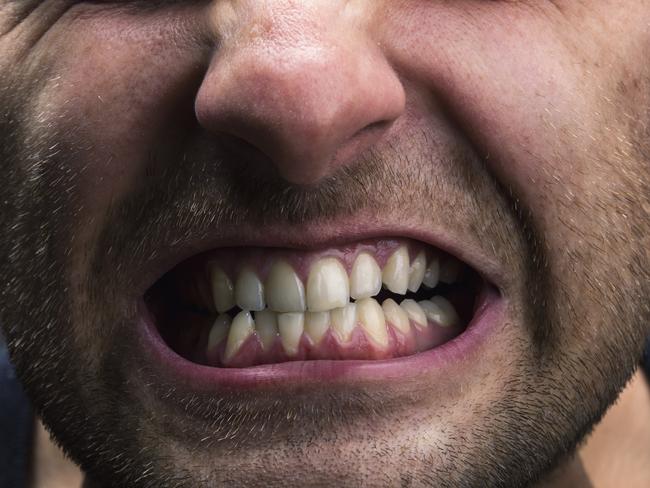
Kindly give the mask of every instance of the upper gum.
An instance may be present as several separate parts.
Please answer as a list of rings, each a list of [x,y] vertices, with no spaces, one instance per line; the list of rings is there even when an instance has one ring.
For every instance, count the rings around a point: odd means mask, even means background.
[[[224,271],[233,281],[237,279],[240,271],[247,268],[257,273],[258,277],[264,282],[272,265],[279,261],[284,261],[291,266],[303,283],[307,283],[309,273],[314,263],[321,259],[330,258],[338,258],[349,276],[357,256],[362,253],[367,253],[377,261],[379,267],[383,269],[390,256],[401,246],[406,246],[409,251],[409,255],[412,261],[421,250],[429,248],[428,244],[408,239],[391,238],[371,241],[363,241],[342,246],[320,250],[300,250],[261,248],[228,248],[218,249],[210,253],[205,260],[208,271],[215,265]]]

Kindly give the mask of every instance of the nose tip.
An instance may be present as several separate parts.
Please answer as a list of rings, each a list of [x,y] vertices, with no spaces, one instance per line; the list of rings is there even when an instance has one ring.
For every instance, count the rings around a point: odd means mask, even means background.
[[[204,79],[196,99],[196,113],[199,123],[208,131],[236,136],[265,154],[283,178],[295,184],[313,184],[330,175],[343,165],[352,163],[359,155],[377,142],[405,109],[405,95],[401,82],[377,46],[358,37],[343,36],[325,41],[322,34],[307,42],[277,42],[282,36],[228,48],[213,63]]]

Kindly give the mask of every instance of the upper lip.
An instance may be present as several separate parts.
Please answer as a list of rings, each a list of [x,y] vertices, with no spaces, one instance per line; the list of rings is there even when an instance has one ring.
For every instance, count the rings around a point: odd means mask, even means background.
[[[261,228],[242,226],[215,229],[215,233],[196,240],[183,241],[173,248],[159,250],[158,257],[147,264],[144,270],[140,270],[139,279],[136,284],[136,295],[141,296],[166,273],[184,261],[196,255],[222,247],[262,247],[304,250],[325,249],[367,239],[399,237],[415,239],[442,250],[454,256],[471,267],[500,291],[505,287],[504,271],[499,263],[490,258],[478,245],[462,242],[451,233],[433,232],[423,226],[397,224],[390,222],[369,222],[355,218],[348,218],[326,223],[321,222],[293,227],[286,225],[268,225]]]

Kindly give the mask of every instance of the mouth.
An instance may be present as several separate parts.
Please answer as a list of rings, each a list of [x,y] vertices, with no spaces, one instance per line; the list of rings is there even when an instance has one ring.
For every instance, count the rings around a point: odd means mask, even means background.
[[[379,363],[408,360],[443,348],[445,344],[458,340],[483,317],[499,295],[498,290],[480,272],[457,258],[420,240],[401,238],[377,238],[320,249],[307,250],[252,247],[220,248],[189,258],[166,273],[145,293],[145,304],[155,333],[169,351],[186,362],[216,371],[235,370],[253,371],[265,368],[301,364],[317,365]]]

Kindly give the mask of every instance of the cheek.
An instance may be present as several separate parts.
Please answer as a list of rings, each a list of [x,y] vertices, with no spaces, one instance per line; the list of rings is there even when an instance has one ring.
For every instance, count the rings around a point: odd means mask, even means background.
[[[604,133],[603,82],[596,67],[589,63],[575,41],[576,31],[566,29],[567,21],[543,5],[538,9],[523,8],[520,3],[464,1],[452,5],[424,4],[416,11],[393,20],[391,30],[409,34],[395,37],[404,42],[394,44],[393,59],[406,75],[418,79],[445,108],[446,112],[468,137],[501,183],[513,189],[514,194],[533,212],[538,223],[559,248],[564,245],[565,236],[561,236],[556,212],[561,200],[589,194],[586,189],[602,180],[602,174],[595,174],[594,160],[603,151],[608,151],[608,142],[615,136]]]
[[[198,83],[206,61],[203,51],[195,45],[176,42],[178,23],[156,17],[117,15],[83,15],[50,31],[42,43],[49,46],[39,64],[48,67],[48,81],[38,96],[35,112],[45,114],[47,124],[56,128],[55,132],[72,157],[64,162],[81,177],[81,198],[90,216],[100,214],[115,196],[123,195],[139,175],[153,152],[173,139],[172,134],[182,129],[185,115],[193,115],[192,93]]]

